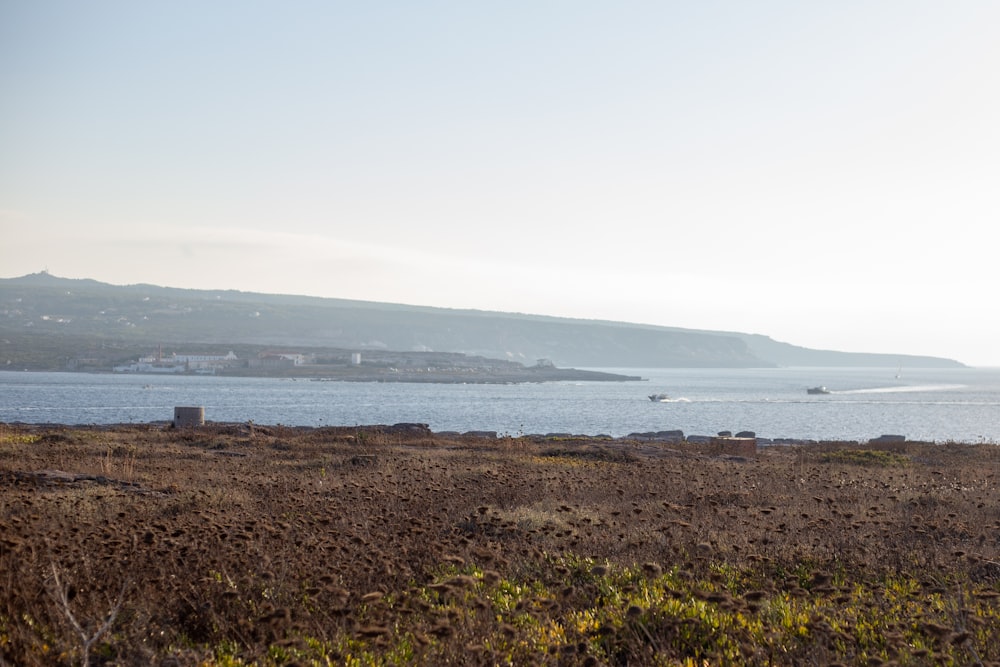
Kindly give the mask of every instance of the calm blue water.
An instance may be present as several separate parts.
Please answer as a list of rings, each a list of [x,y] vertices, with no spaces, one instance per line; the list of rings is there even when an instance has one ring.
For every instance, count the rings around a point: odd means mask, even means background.
[[[604,369],[647,378],[636,382],[567,382],[508,385],[471,385],[320,382],[288,379],[13,372],[0,372],[0,422],[84,424],[135,423],[171,420],[174,406],[204,406],[208,421],[315,426],[427,422],[434,431],[490,430],[509,434],[566,432],[578,434],[623,436],[633,432],[680,429],[688,435],[750,430],[760,437],[865,440],[889,432],[925,441],[1000,442],[1000,369],[904,369],[897,379],[898,369],[793,368],[789,369]],[[805,388],[825,384],[833,394],[808,396]],[[671,395],[672,402],[652,403],[646,395],[663,392]]]

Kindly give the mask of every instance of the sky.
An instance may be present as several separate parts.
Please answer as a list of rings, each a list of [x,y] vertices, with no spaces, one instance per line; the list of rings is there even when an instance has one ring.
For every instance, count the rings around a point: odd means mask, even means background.
[[[976,366],[1000,366],[996,224],[1000,219],[1000,7],[996,0],[676,1],[341,2],[334,0],[262,1],[0,0],[0,278],[38,272],[107,282],[296,294],[756,333],[811,348],[943,356]]]

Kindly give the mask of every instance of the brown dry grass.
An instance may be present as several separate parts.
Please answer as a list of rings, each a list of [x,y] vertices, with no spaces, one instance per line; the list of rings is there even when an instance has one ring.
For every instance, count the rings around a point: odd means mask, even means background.
[[[694,446],[615,443],[500,441],[403,435],[343,428],[305,429],[211,425],[186,432],[157,427],[57,428],[0,426],[0,664],[268,664],[364,662],[438,664],[685,664],[683,660],[722,662],[736,654],[746,664],[831,663],[965,664],[1000,659],[1000,631],[992,629],[1000,590],[1000,454],[993,445],[896,444],[862,456],[846,445],[768,448],[752,460],[709,456]],[[836,607],[886,605],[888,585],[913,586],[913,603],[884,625],[856,619],[837,628]],[[743,630],[690,639],[692,622],[671,615],[667,602],[674,595],[707,615],[722,613],[746,623]],[[789,631],[784,609],[798,600],[807,617]],[[84,638],[95,632],[114,612],[109,631],[84,649]],[[781,631],[795,635],[795,641],[763,645]]]

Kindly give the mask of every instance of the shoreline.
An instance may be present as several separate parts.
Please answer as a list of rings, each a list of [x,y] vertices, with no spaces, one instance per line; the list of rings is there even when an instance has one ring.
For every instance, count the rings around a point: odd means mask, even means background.
[[[460,384],[525,384],[567,381],[621,382],[647,380],[640,376],[592,370],[535,366],[516,369],[494,369],[471,367],[451,369],[422,368],[306,366],[296,368],[276,370],[248,369],[228,369],[223,372],[201,373],[195,371],[169,372],[120,371],[87,369],[83,370],[63,369],[0,369],[12,373],[57,373],[149,378],[176,377],[210,377],[292,379],[325,382]]]
[[[277,431],[296,435],[353,434],[361,433],[382,436],[406,436],[450,440],[473,439],[486,442],[523,441],[538,444],[623,445],[661,445],[728,446],[735,449],[750,447],[779,447],[825,445],[854,446],[953,445],[995,445],[999,443],[985,441],[937,440],[912,440],[901,434],[882,434],[865,439],[806,438],[786,437],[768,438],[749,431],[720,431],[714,434],[686,434],[680,430],[649,432],[633,432],[623,436],[563,432],[510,434],[488,429],[459,431],[448,430],[434,431],[426,423],[408,422],[389,424],[330,425],[314,426],[258,423],[252,420],[243,422],[205,420],[204,424],[177,426],[170,419],[146,422],[134,422],[75,424],[56,422],[0,422],[0,427],[29,431],[62,429],[72,431],[112,432],[131,431],[147,432],[157,430],[192,434],[201,433],[210,434],[220,431],[244,431],[248,434]]]
[[[546,435],[552,433],[623,438],[634,433],[681,429],[687,434],[713,436],[722,430],[754,430],[762,444],[788,444],[824,441],[867,441],[885,434],[901,434],[916,442],[1000,443],[1000,426],[989,416],[1000,403],[1000,374],[964,371],[959,375],[914,372],[896,388],[880,374],[789,369],[763,372],[637,369],[586,369],[641,376],[649,380],[625,382],[567,382],[496,384],[350,382],[320,379],[147,376],[133,377],[105,373],[47,374],[4,372],[0,389],[4,398],[0,422],[83,424],[141,423],[170,420],[175,406],[205,406],[205,419],[223,422],[254,421],[273,424],[312,426],[425,422],[435,431],[495,430],[500,433]],[[807,396],[805,388],[823,382],[835,390],[833,396]],[[665,403],[649,402],[648,395],[666,391],[675,400]]]

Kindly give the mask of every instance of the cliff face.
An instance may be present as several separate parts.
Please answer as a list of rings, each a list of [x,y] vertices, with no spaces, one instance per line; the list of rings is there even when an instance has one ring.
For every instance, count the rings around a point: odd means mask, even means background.
[[[184,290],[146,285],[114,286],[93,281],[62,279],[44,273],[13,279],[0,279],[0,333],[8,340],[29,341],[85,339],[92,344],[144,344],[263,345],[344,349],[455,352],[531,364],[545,358],[562,367],[765,367],[787,365],[959,366],[957,362],[937,358],[894,355],[866,355],[810,350],[774,341],[764,336],[469,310],[458,310],[333,299],[206,290]]]

